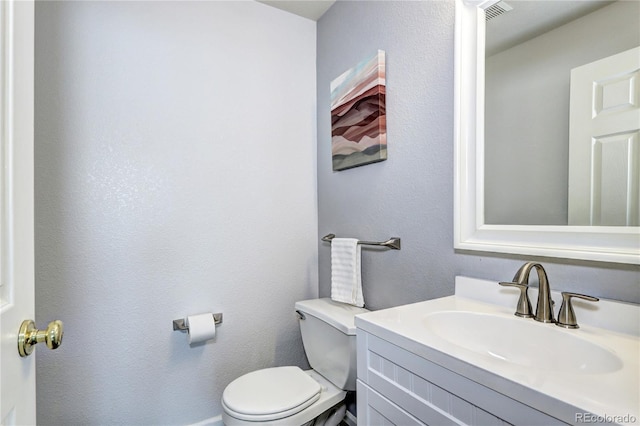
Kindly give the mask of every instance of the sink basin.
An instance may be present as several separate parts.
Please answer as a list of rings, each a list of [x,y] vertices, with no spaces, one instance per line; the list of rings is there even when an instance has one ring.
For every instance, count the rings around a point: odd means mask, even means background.
[[[571,334],[570,330],[561,329],[552,324],[537,323],[532,319],[527,319],[464,311],[440,311],[425,315],[423,324],[429,331],[442,339],[467,350],[505,362],[528,368],[574,374],[601,374],[613,372],[623,368],[622,360],[611,350]]]

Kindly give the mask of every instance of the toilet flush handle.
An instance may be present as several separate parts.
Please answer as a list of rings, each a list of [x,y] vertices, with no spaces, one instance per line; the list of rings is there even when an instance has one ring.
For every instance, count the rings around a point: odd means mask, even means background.
[[[301,311],[297,310],[296,311],[296,312],[300,320],[305,320],[306,318],[304,314]]]

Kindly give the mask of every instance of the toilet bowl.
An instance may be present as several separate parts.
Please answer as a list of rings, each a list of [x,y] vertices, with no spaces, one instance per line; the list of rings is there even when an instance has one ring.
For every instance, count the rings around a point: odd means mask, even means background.
[[[308,425],[321,426],[337,426],[344,417],[345,409],[344,400],[348,390],[355,391],[356,369],[355,331],[354,316],[369,310],[340,303],[325,298],[297,302],[295,308],[299,316],[303,344],[312,369],[305,371],[295,366],[267,368],[248,373],[232,381],[224,390],[222,399],[223,421],[227,426],[245,425],[302,426]]]
[[[297,367],[277,367],[257,371],[246,374],[230,384],[225,390],[223,398],[223,420],[226,425],[257,425],[290,426],[305,425],[338,405],[344,400],[346,392],[338,388],[313,370],[304,371]],[[315,423],[330,426],[326,423]]]

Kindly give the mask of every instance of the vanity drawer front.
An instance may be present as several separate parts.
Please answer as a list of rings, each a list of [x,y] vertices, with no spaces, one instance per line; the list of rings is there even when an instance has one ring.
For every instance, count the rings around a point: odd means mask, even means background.
[[[359,380],[357,382],[357,405],[358,409],[357,416],[358,425],[369,426],[427,426],[415,418]]]
[[[358,378],[365,383],[426,424],[444,424],[433,420],[434,413],[455,424],[482,425],[482,426],[512,424],[525,425],[542,425],[547,426],[565,424],[554,418],[418,356],[366,332],[358,329]]]

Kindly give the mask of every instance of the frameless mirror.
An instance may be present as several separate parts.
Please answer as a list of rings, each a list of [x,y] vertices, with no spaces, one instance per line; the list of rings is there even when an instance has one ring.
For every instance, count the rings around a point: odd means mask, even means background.
[[[550,2],[511,0],[506,2],[458,0],[456,4],[456,188],[455,248],[462,249],[524,254],[627,263],[640,263],[640,187],[638,171],[640,167],[639,129],[640,125],[640,66],[627,62],[639,61],[638,2],[612,1],[558,1]],[[627,57],[601,66],[602,60],[625,52]],[[602,117],[614,123],[600,124]]]

